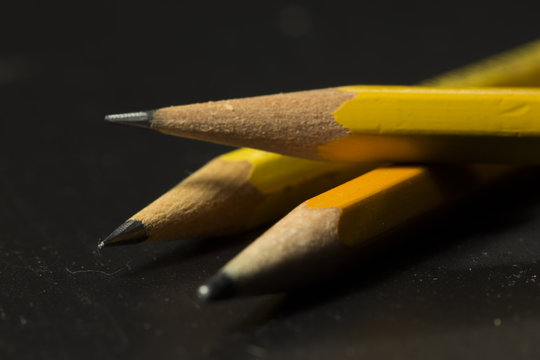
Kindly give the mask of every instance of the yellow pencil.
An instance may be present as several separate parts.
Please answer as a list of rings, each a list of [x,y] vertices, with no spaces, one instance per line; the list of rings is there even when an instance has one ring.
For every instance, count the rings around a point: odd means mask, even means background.
[[[99,247],[181,239],[186,238],[202,238],[234,234],[249,230],[278,218],[306,199],[374,168],[375,164],[329,163],[295,158],[251,149],[238,149],[217,157],[130,218],[101,242]]]
[[[219,273],[198,289],[201,300],[212,301],[230,297],[282,291],[319,277],[335,267],[336,263],[350,255],[354,250],[403,225],[422,216],[431,211],[467,195],[480,186],[485,185],[513,172],[518,168],[509,165],[457,166],[446,165],[438,168],[402,167],[379,168],[304,202],[272,227],[222,268]]]
[[[106,120],[130,124],[135,117],[138,125],[142,117],[150,128],[169,134],[237,146],[246,146],[310,159],[349,162],[463,162],[540,163],[540,88],[453,88],[406,86],[349,86],[345,87],[315,90],[163,108],[153,112],[115,115],[108,116]]]
[[[459,87],[476,87],[497,86],[501,87],[505,86],[509,87],[516,86],[525,87],[529,86],[534,87],[539,86],[540,82],[540,62],[538,56],[540,52],[540,41],[537,40],[485,59],[443,74],[423,82],[423,85],[432,86]]]
[[[131,217],[100,243],[100,246],[108,246],[178,239],[188,237],[206,237],[238,233],[266,223],[286,213],[302,201],[353,177],[357,174],[370,169],[370,165],[340,164],[303,160],[257,150],[244,148],[230,152],[211,161],[151,204]],[[506,78],[521,78],[525,73],[530,79],[540,73],[532,64],[540,64],[540,41],[536,41],[449,73],[453,86],[461,75],[465,80],[473,78],[485,85],[497,86],[500,79],[498,69],[505,69]],[[448,76],[443,75],[430,81],[431,85],[445,86]]]

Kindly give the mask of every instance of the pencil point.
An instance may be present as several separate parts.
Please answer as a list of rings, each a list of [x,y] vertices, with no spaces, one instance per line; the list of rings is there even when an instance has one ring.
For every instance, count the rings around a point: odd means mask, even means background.
[[[206,283],[199,287],[198,292],[198,296],[201,301],[206,303],[215,301],[219,300],[223,300],[234,296],[235,291],[233,282],[231,278],[224,272],[220,272],[208,280]]]
[[[116,114],[106,115],[105,120],[110,122],[146,128],[150,128],[152,123],[155,110],[151,110],[149,111],[143,111],[128,113]]]
[[[108,236],[104,240],[98,244],[98,249],[105,247],[124,245],[135,244],[142,242],[148,238],[148,235],[144,226],[141,221],[135,220],[129,220],[121,225]]]

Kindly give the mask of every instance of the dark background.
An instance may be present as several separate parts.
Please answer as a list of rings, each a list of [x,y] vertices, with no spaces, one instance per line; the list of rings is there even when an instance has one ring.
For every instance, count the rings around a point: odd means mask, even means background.
[[[103,114],[155,108],[170,105],[295,90],[361,83],[392,84],[412,83],[535,39],[540,35],[538,1],[471,2],[397,1],[325,1],[177,2],[95,1],[88,6],[81,2],[13,2],[1,5],[0,38],[0,174],[0,358],[77,359],[201,358],[210,359],[298,358],[303,359],[350,358],[540,358],[540,317],[540,193],[536,188],[540,177],[534,176],[513,182],[459,208],[426,230],[418,230],[412,240],[352,269],[335,279],[292,294],[235,300],[213,305],[197,304],[195,288],[258,234],[222,239],[199,240],[96,251],[96,243],[136,211],[226,148],[102,122]]]

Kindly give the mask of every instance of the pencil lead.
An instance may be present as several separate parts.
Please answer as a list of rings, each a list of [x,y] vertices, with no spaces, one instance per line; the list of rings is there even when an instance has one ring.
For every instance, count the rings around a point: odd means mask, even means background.
[[[219,273],[210,278],[207,282],[198,288],[198,294],[199,300],[206,303],[215,301],[219,300],[223,300],[234,296],[235,291],[235,287],[233,281],[227,274],[223,272],[219,272]]]
[[[98,244],[98,248],[123,245],[134,244],[142,242],[148,238],[148,235],[144,226],[143,223],[137,220],[128,220],[116,229],[108,236],[102,241]]]
[[[105,120],[110,122],[140,127],[146,128],[150,128],[152,123],[155,110],[148,111],[143,111],[128,113],[116,114],[106,115]]]

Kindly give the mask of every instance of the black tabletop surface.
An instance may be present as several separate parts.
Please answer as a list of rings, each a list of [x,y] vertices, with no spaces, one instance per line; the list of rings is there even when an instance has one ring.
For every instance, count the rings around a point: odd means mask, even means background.
[[[124,220],[213,157],[229,148],[104,123],[103,114],[203,101],[350,84],[409,84],[532,40],[540,35],[537,2],[442,3],[434,1],[348,2],[180,2],[98,1],[90,3],[13,2],[2,11],[0,62],[0,98],[2,118],[0,125],[0,359],[210,359],[449,358],[540,358],[540,192],[537,187],[540,176],[532,174],[505,185],[463,204],[401,242],[335,277],[296,292],[201,305],[195,297],[196,287],[257,236],[258,232],[233,237],[97,250],[95,244]]]

